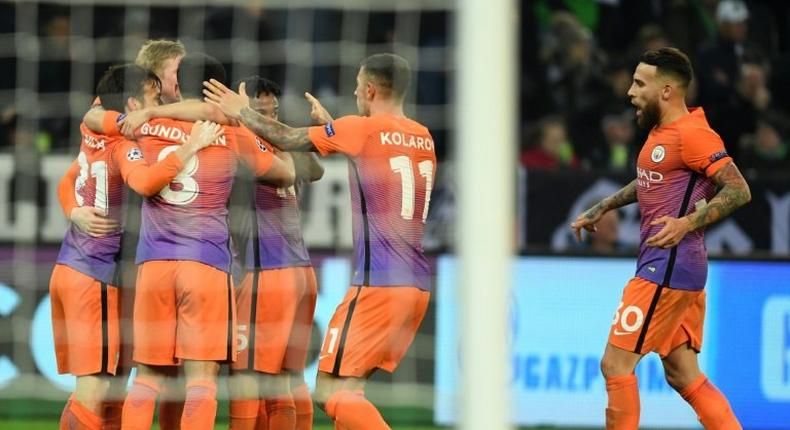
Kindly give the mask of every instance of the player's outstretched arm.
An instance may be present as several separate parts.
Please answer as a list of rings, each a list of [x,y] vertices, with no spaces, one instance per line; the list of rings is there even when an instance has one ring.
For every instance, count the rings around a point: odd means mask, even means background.
[[[213,105],[196,100],[188,100],[180,102],[166,105],[154,106],[130,112],[119,123],[121,133],[125,136],[130,139],[134,138],[134,131],[147,121],[153,118],[168,118],[185,121],[210,121],[225,125],[230,124],[230,120],[224,115],[220,109]]]
[[[578,216],[571,226],[578,241],[581,241],[581,229],[585,229],[589,232],[595,232],[597,229],[595,224],[599,221],[606,212],[633,203],[637,201],[636,186],[636,180],[634,180],[615,193],[605,198],[589,209]]]
[[[729,162],[715,173],[711,178],[716,183],[719,188],[718,193],[705,206],[686,216],[691,223],[692,231],[709,225],[729,216],[733,211],[749,202],[751,198],[750,188],[737,167],[733,162]]]
[[[308,128],[294,128],[275,120],[266,117],[249,107],[249,99],[245,90],[245,82],[240,84],[238,93],[231,90],[217,80],[212,79],[208,82],[204,82],[204,89],[205,101],[219,107],[226,116],[241,122],[248,128],[280,150],[289,151],[311,151],[315,148],[308,135]]]
[[[304,96],[311,106],[311,110],[310,115],[316,125],[323,125],[333,121],[332,117],[329,113],[323,106],[318,99],[308,92],[305,92]]]

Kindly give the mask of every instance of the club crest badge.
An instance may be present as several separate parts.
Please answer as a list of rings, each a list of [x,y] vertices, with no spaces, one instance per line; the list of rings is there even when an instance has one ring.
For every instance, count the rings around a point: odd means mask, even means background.
[[[665,150],[663,146],[659,145],[657,145],[653,150],[651,154],[651,160],[656,163],[661,162],[665,157]]]

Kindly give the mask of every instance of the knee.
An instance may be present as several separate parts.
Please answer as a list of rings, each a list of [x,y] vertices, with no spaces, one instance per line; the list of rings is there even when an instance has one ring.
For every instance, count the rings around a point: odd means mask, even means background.
[[[616,360],[610,356],[604,355],[600,362],[600,369],[602,374],[604,378],[608,378],[622,374],[620,371],[620,367]]]
[[[316,379],[316,384],[313,399],[320,409],[325,412],[328,416],[333,417],[333,408],[328,406],[330,399],[340,387],[340,381],[335,378],[330,374],[319,372]]]
[[[688,372],[683,372],[678,370],[665,367],[665,378],[667,382],[675,391],[680,392],[692,383],[697,376]]]

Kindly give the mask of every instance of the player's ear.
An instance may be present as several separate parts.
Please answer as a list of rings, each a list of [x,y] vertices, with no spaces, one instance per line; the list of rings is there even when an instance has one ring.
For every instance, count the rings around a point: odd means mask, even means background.
[[[664,101],[669,100],[673,93],[674,89],[671,85],[667,84],[662,88],[661,97]]]
[[[372,100],[376,94],[377,90],[376,86],[371,82],[367,82],[365,92],[366,90],[366,95],[368,100]]]
[[[135,111],[140,109],[142,108],[142,104],[137,98],[133,97],[128,97],[126,105],[126,109],[131,112],[131,111]]]

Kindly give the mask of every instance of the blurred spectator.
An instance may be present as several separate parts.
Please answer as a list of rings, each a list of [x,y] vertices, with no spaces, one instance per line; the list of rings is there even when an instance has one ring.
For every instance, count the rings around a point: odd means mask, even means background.
[[[543,62],[543,84],[538,88],[534,100],[540,100],[547,114],[560,114],[567,119],[571,142],[585,142],[584,146],[575,147],[576,152],[585,157],[603,140],[598,126],[603,108],[611,91],[603,73],[605,62],[605,55],[596,46],[591,33],[579,23],[573,15],[565,12],[556,12],[553,16],[549,30],[546,37],[542,54]]]
[[[634,140],[635,136],[634,115],[632,110],[611,113],[604,116],[601,122],[601,128],[606,144],[603,149],[594,154],[593,165],[598,168],[613,172],[631,172],[635,166],[638,153],[638,149],[635,144]]]
[[[770,112],[760,116],[757,122],[755,132],[743,138],[743,149],[741,155],[738,159],[738,165],[746,169],[754,169],[758,171],[773,170],[787,172],[790,167],[790,157],[788,157],[788,143],[787,139],[790,124],[785,116],[775,112]]]
[[[739,143],[744,136],[755,131],[757,119],[761,114],[771,108],[772,97],[768,87],[769,69],[768,64],[753,62],[743,62],[739,69],[739,73],[735,87],[735,91],[728,100],[724,101],[709,109],[711,126],[721,135],[727,149],[733,157],[738,158],[740,148]]]
[[[716,18],[718,25],[718,34],[716,40],[701,48],[696,68],[699,79],[699,101],[712,114],[710,107],[718,103],[726,103],[734,94],[740,66],[746,56],[757,56],[757,50],[747,42],[749,10],[744,2],[740,0],[721,0],[718,4],[716,10]]]
[[[529,145],[521,155],[521,164],[527,168],[548,169],[557,169],[565,167],[570,167],[574,168],[578,166],[578,161],[575,156],[573,147],[569,141],[566,125],[561,118],[552,116],[543,119],[536,126]]]
[[[645,25],[639,29],[637,36],[629,47],[627,57],[629,62],[635,65],[642,54],[647,50],[653,50],[672,45],[661,26],[652,23]]]

